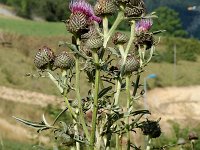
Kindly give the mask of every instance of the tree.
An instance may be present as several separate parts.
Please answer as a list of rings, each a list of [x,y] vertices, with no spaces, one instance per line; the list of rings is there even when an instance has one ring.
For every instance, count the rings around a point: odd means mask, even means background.
[[[159,14],[159,18],[158,19],[154,21],[154,25],[153,30],[158,30],[165,29],[166,31],[166,33],[164,34],[178,37],[185,37],[187,36],[187,32],[182,28],[181,20],[180,20],[178,12],[177,12],[174,10],[167,7],[160,7],[154,11],[158,14]]]

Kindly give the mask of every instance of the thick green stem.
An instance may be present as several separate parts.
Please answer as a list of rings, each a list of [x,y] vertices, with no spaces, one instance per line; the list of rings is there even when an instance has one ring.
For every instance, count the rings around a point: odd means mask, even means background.
[[[151,137],[150,139],[148,135],[147,137],[147,141],[146,150],[150,150],[151,148]]]
[[[66,94],[64,94],[65,104],[66,102],[67,108],[68,108],[70,113],[72,117],[72,118],[76,118],[76,115],[71,106],[67,97],[66,98]]]
[[[117,80],[117,85],[116,83],[117,86],[116,87],[115,100],[114,105],[118,105],[119,101],[119,99],[121,88],[121,84],[120,80]]]
[[[123,66],[125,65],[127,56],[130,50],[130,49],[135,37],[135,21],[130,22],[132,23],[131,26],[131,33],[129,41],[126,48],[125,52],[124,53],[124,48],[122,47],[118,47],[120,48],[120,52],[122,56],[123,62]],[[117,82],[117,84],[115,98],[115,103],[113,104],[118,105],[119,101],[119,97],[121,89],[121,83],[119,79]],[[119,149],[119,138],[117,134],[116,137],[116,149]],[[130,86],[129,88],[129,98],[130,96]],[[130,106],[129,107],[130,109]],[[130,140],[130,137],[129,138]]]
[[[103,19],[103,29],[104,41],[107,35],[109,30],[108,27],[108,20],[107,16],[104,16]]]
[[[116,30],[118,26],[124,18],[124,12],[123,11],[119,11],[118,15],[114,23],[106,36],[104,40],[103,48],[104,47],[105,49],[110,38],[113,34],[115,30]]]
[[[73,121],[75,125],[74,127],[75,135],[79,135],[78,124],[77,125],[76,120],[73,120]],[[76,141],[76,150],[80,150],[80,143]],[[76,108],[76,113],[78,113],[78,110]],[[77,119],[77,114],[76,117]]]
[[[59,83],[55,78],[50,72],[47,72],[48,76],[52,82],[56,85],[60,92],[61,93],[63,93],[64,92],[62,87],[61,87]]]
[[[127,102],[127,111],[129,111],[131,102],[130,86],[130,76],[126,76],[126,88]],[[130,143],[131,145],[130,141],[130,137],[129,124],[129,117],[126,118],[127,130],[127,150],[130,150]]]
[[[131,21],[131,33],[130,38],[125,51],[124,58],[125,60],[123,61],[126,61],[126,58],[130,50],[130,49],[135,37],[135,21]]]
[[[194,147],[195,141],[193,140],[191,140],[190,144],[191,142],[191,150],[195,150],[195,145]]]
[[[125,53],[123,45],[119,44],[120,45],[117,45],[119,49],[121,56],[124,56],[124,52]]]
[[[97,66],[95,76],[95,84],[94,95],[93,93],[94,97],[93,107],[92,122],[92,128],[90,140],[90,150],[93,150],[94,149],[95,137],[96,127],[97,119],[98,103],[98,97],[99,89],[100,75],[100,71],[98,67],[99,66]],[[98,55],[96,52],[93,52],[94,60],[95,60],[95,64],[98,65],[99,64],[99,60]]]
[[[76,81],[75,85],[76,91],[76,96],[78,100],[79,115],[80,121],[82,125],[83,129],[87,139],[89,140],[89,134],[85,121],[82,109],[82,104],[80,92],[80,73],[79,64],[79,60],[78,55],[75,59],[76,63]]]
[[[76,115],[73,110],[72,107],[71,107],[67,97],[66,98],[66,93],[60,85],[59,83],[55,78],[50,72],[47,72],[49,77],[53,83],[57,86],[60,92],[63,93],[64,92],[63,96],[65,100],[67,107],[68,108],[70,113],[73,119],[74,118],[75,118]],[[66,73],[65,71],[64,73]]]
[[[120,149],[120,139],[118,134],[116,134],[116,145],[115,149],[118,150]],[[119,129],[119,128],[118,127],[118,129]]]
[[[115,98],[114,105],[118,105],[119,103],[119,98],[121,90],[121,83],[119,79],[118,78],[116,85],[116,89]],[[116,150],[119,150],[120,144],[120,143],[119,139],[120,141],[119,136],[120,135],[116,134],[116,148],[115,146]],[[118,125],[117,128],[118,129],[119,129]]]

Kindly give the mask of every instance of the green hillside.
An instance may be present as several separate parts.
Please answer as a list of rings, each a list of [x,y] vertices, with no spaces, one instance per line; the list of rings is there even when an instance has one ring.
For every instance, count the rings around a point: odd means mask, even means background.
[[[51,36],[62,35],[66,35],[67,33],[64,23],[56,23],[50,22],[52,23],[44,22],[37,22],[29,20],[15,19],[16,20],[5,18],[0,18],[0,29],[4,31],[4,32],[7,31],[15,33],[24,35],[39,36]]]
[[[0,77],[0,85],[17,88],[29,90],[33,90],[45,93],[57,94],[57,92],[52,84],[48,82],[48,79],[40,78],[36,78],[32,79],[28,77],[24,77],[26,73],[37,73],[33,63],[33,59],[37,49],[44,45],[47,45],[52,48],[56,51],[60,51],[66,49],[58,47],[58,42],[62,40],[70,41],[70,34],[66,34],[65,25],[60,23],[49,23],[45,22],[41,23],[31,21],[23,20],[18,20],[4,19],[0,18],[0,29],[3,31],[11,31],[8,33],[4,33],[5,40],[12,42],[12,47],[0,47],[0,68],[1,72]],[[190,40],[178,38],[169,38],[161,37],[161,41],[158,45],[157,50],[158,56],[155,57],[154,62],[149,65],[149,71],[144,73],[146,77],[146,75],[152,73],[158,74],[158,78],[150,82],[151,87],[158,86],[170,86],[175,85],[180,86],[195,85],[200,84],[199,76],[200,72],[200,60],[198,47],[200,47],[200,42],[195,40]],[[175,72],[174,70],[173,57],[173,52],[174,44],[177,44],[177,59],[178,61]],[[85,86],[86,82],[82,81]],[[190,74],[188,74],[188,70],[190,70]],[[176,77],[174,76],[176,73]]]

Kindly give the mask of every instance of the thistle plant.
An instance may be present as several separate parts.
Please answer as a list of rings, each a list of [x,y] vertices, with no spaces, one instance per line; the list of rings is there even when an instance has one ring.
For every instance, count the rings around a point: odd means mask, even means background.
[[[45,46],[37,52],[34,62],[40,74],[50,79],[58,89],[65,102],[65,109],[56,117],[53,123],[48,123],[43,115],[43,121],[39,123],[29,121],[15,117],[19,121],[29,126],[37,128],[40,132],[44,130],[53,130],[54,136],[64,139],[63,143],[76,150],[85,149],[96,150],[104,149],[108,150],[111,149],[111,141],[115,141],[115,149],[140,149],[131,137],[136,134],[136,129],[141,129],[144,135],[149,137],[149,141],[160,136],[161,132],[159,121],[154,121],[145,119],[144,115],[150,115],[150,111],[141,109],[137,110],[135,106],[137,101],[141,99],[143,95],[142,84],[140,84],[141,75],[145,70],[155,52],[155,47],[158,42],[154,39],[154,35],[163,31],[150,32],[150,29],[153,24],[153,18],[156,18],[155,13],[147,14],[143,0],[97,0],[93,8],[86,0],[72,0],[69,6],[71,13],[70,17],[66,21],[66,28],[71,33],[72,41],[63,41],[58,44],[67,50],[59,54],[54,54],[53,50]],[[120,23],[125,23],[130,24],[130,35],[117,31],[118,27]],[[81,87],[80,80],[88,80],[91,86],[87,89],[81,89],[89,95],[83,97],[80,92]],[[70,124],[66,124],[63,119],[59,124],[58,120],[65,112],[70,114],[72,119]],[[109,19],[113,14],[116,18],[110,28],[109,24]],[[71,93],[75,93],[75,100],[69,97]],[[152,145],[148,144],[144,149],[150,149]],[[84,75],[85,79],[80,79],[80,75]],[[126,141],[124,145],[121,144],[122,139]]]

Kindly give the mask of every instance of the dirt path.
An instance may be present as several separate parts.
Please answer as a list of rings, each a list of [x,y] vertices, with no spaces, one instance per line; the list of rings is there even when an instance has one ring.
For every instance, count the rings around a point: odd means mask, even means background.
[[[174,87],[160,88],[156,88],[152,90],[147,92],[147,102],[151,111],[152,111],[152,114],[160,115],[164,120],[176,118],[185,119],[189,117],[190,117],[190,119],[200,120],[200,86],[192,86],[190,87]],[[6,87],[0,86],[0,98],[3,99],[16,102],[29,104],[36,105],[43,107],[45,107],[50,104],[54,104],[57,105],[62,103],[62,99],[52,95],[47,95],[35,92],[33,92],[22,90],[14,89]]]
[[[0,86],[0,98],[3,99],[10,101],[16,102],[29,104],[38,105],[42,107],[45,107],[50,104],[55,105],[57,105],[61,103],[62,101],[61,99],[55,96],[51,95],[47,95],[35,92],[33,92],[22,90],[14,89],[2,86]]]
[[[189,87],[181,87],[179,88],[175,87],[161,88],[157,88],[147,93],[147,100],[151,110],[155,112],[157,114],[163,115],[168,118],[178,118],[182,119],[190,117],[190,119],[200,120],[200,86],[193,86]]]

